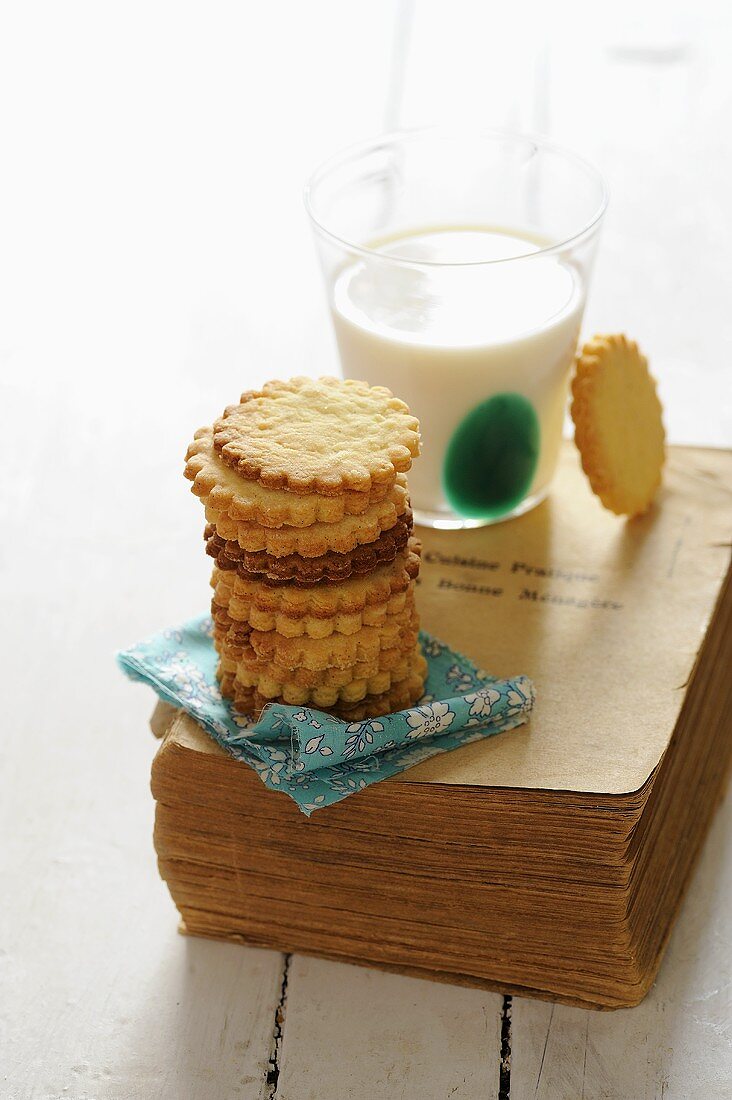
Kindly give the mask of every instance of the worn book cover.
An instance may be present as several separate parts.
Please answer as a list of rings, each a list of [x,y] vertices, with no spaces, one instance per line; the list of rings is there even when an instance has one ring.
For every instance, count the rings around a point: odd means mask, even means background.
[[[718,600],[729,565],[732,510],[732,453],[710,449],[670,448],[662,490],[648,515],[627,521],[607,512],[590,492],[573,448],[566,446],[554,491],[540,507],[512,522],[471,531],[449,532],[419,530],[424,546],[417,598],[424,626],[497,676],[525,672],[536,684],[538,702],[529,724],[509,734],[426,761],[401,777],[401,781],[475,784],[619,794],[639,789],[658,764],[676,724],[694,665]]]

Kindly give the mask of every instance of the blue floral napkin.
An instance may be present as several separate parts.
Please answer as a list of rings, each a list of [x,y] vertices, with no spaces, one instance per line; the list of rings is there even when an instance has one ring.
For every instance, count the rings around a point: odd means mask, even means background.
[[[534,702],[533,684],[524,676],[501,681],[477,669],[473,663],[423,631],[419,637],[429,668],[425,694],[416,707],[386,716],[349,724],[312,708],[271,704],[263,710],[258,723],[235,713],[220,693],[215,676],[217,657],[213,644],[211,618],[203,617],[163,632],[117,655],[118,664],[130,679],[148,683],[161,699],[189,712],[228,753],[252,766],[268,788],[286,792],[306,815],[404,770],[434,755],[515,727],[527,721]]]

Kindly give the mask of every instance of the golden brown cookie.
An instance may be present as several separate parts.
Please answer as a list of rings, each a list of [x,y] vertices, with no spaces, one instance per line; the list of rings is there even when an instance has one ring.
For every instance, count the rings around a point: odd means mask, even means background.
[[[233,619],[230,614],[225,599],[225,593],[215,593],[211,605],[211,611],[213,622],[213,638],[215,646],[220,641],[225,639],[229,645],[238,647],[248,644],[248,639],[253,627],[246,621]]]
[[[391,714],[414,706],[424,694],[424,686],[427,674],[427,666],[424,658],[420,657],[414,668],[404,680],[391,686],[390,690],[382,694],[365,696],[362,701],[354,704],[340,703],[328,708],[328,712],[347,722],[358,722],[368,718]]]
[[[330,616],[292,615],[261,609],[250,598],[237,596],[226,582],[227,574],[214,571],[214,578],[221,577],[215,585],[214,599],[217,605],[226,608],[229,617],[247,632],[251,629],[262,631],[274,630],[286,637],[300,637],[323,638],[335,633],[352,634],[365,625],[380,626],[388,615],[401,613],[404,609],[409,588],[392,594],[388,599],[354,611],[338,612]]]
[[[228,614],[228,606],[232,596],[232,590],[227,578],[227,574],[222,572],[215,568],[210,582],[214,591],[212,599],[212,616],[214,616],[214,622],[219,621],[216,617],[215,612],[222,608]]]
[[[231,593],[243,601],[241,619],[247,617],[250,605],[261,611],[295,617],[330,618],[337,614],[350,614],[388,601],[396,594],[405,592],[419,573],[421,545],[418,538],[413,535],[405,549],[399,552],[393,563],[382,567],[365,577],[352,577],[337,586],[324,584],[303,588],[286,585],[274,587],[264,583],[259,579],[250,579],[230,571],[215,573],[211,581],[215,586],[221,581],[231,588]]]
[[[248,646],[248,638],[251,628],[249,624],[233,623],[229,626],[223,623],[214,625],[213,636],[214,644],[218,650],[224,644],[228,649],[227,655],[238,659],[241,655],[243,648]]]
[[[332,551],[345,553],[360,545],[375,541],[381,533],[393,527],[408,509],[408,496],[406,478],[400,474],[384,500],[371,505],[359,516],[349,515],[334,523],[317,523],[305,528],[288,527],[272,528],[236,521],[207,505],[205,512],[207,521],[214,525],[218,535],[226,541],[237,542],[242,549],[252,552],[263,551],[276,557],[298,554],[306,558],[314,558]]]
[[[340,701],[323,707],[327,712],[348,722],[358,722],[370,717],[382,716],[413,706],[420,699],[424,692],[424,684],[427,674],[427,664],[421,653],[417,653],[410,662],[409,671],[403,680],[393,682],[386,692],[375,694],[367,694],[360,702],[350,703]],[[235,686],[235,708],[243,713],[257,718],[265,705],[274,702],[286,702],[281,698],[268,698],[253,688],[240,690]]]
[[[395,559],[397,554],[407,543],[412,530],[413,520],[412,510],[408,508],[392,527],[382,533],[376,540],[344,553],[332,551],[315,558],[306,558],[299,554],[275,557],[263,551],[253,552],[241,549],[238,542],[221,539],[212,523],[205,527],[206,551],[221,569],[236,571],[243,575],[260,576],[267,583],[288,583],[305,586],[321,583],[339,583],[353,575],[362,576]]]
[[[222,625],[214,625],[213,636],[214,646],[219,654],[237,662],[241,660],[244,653],[250,653],[248,637],[251,628],[242,624],[234,624],[229,627]]]
[[[231,618],[228,611],[228,607],[219,601],[224,599],[223,594],[219,594],[218,600],[215,593],[211,603],[211,615],[213,620],[214,630],[214,636],[218,634],[225,633],[232,629],[237,628],[244,634],[248,634],[251,629],[248,624],[242,620],[235,620]]]
[[[359,515],[388,494],[390,484],[375,485],[367,492],[346,491],[336,496],[326,497],[317,493],[299,494],[265,487],[257,481],[242,477],[229,467],[213,449],[213,428],[205,427],[196,432],[186,456],[185,476],[192,481],[192,492],[217,512],[235,521],[252,522],[265,527],[278,528],[283,526],[306,527],[318,522],[336,522],[348,515]]]
[[[216,670],[216,677],[219,683],[219,687],[222,697],[233,701],[235,694],[235,677],[232,673],[225,672],[219,663]]]
[[[605,507],[618,514],[633,516],[647,511],[660,484],[665,455],[665,437],[662,419],[662,409],[647,362],[635,343],[622,335],[595,337],[584,346],[577,360],[575,377],[572,382],[571,414],[575,425],[575,441],[581,456],[582,466],[594,491]]]
[[[320,673],[320,681],[304,685],[298,680],[283,679],[276,670],[259,674],[248,673],[238,670],[234,687],[234,698],[246,696],[254,689],[263,697],[280,700],[290,705],[301,705],[326,706],[338,703],[349,704],[357,703],[369,694],[380,694],[388,691],[395,684],[402,681],[409,674],[413,660],[411,654],[400,654],[399,659],[391,669],[382,669],[365,666],[354,666],[353,670],[326,670],[326,672],[342,672],[342,679]],[[345,678],[347,671],[351,678]]]
[[[270,381],[260,390],[243,393],[239,404],[230,406],[214,425],[214,445],[226,463],[246,478],[255,479],[268,488],[336,496],[346,491],[369,492],[374,485],[391,484],[396,473],[409,470],[413,457],[419,455],[419,424],[406,405],[383,387],[371,387],[361,382],[331,378],[311,379],[298,376],[288,381]]]
[[[323,686],[343,687],[355,679],[368,678],[379,672],[393,672],[411,657],[415,644],[411,639],[413,635],[405,635],[406,644],[400,643],[389,648],[382,648],[369,659],[339,668],[309,669],[302,667],[291,669],[272,661],[258,658],[245,649],[234,651],[239,655],[234,657],[227,651],[227,660],[236,660],[236,673],[238,686],[248,688],[257,685],[262,676],[281,683],[291,683],[303,688],[313,688]]]
[[[234,659],[228,656],[225,652],[221,652],[217,645],[217,651],[219,654],[219,662],[218,666],[222,674],[230,675],[235,678],[238,670],[238,662]]]
[[[360,662],[374,660],[381,649],[401,648],[406,650],[416,643],[418,632],[418,617],[409,598],[403,614],[389,616],[380,627],[365,626],[351,635],[333,634],[324,638],[314,639],[307,637],[286,638],[275,631],[264,632],[251,631],[248,642],[252,649],[251,660],[262,660],[274,663],[288,669],[301,668],[315,670],[330,668],[344,668]]]

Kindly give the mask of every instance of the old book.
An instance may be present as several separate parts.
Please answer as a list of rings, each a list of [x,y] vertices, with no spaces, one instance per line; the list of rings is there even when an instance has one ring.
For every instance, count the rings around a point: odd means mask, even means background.
[[[158,709],[155,724],[166,731],[153,767],[158,863],[188,932],[309,953],[430,977],[600,1007],[632,1006],[642,998],[652,981],[723,783],[730,755],[732,639],[729,540],[732,458],[727,452],[671,448],[663,492],[650,515],[627,523],[603,511],[591,495],[568,446],[551,499],[512,523],[466,532],[420,531],[425,546],[418,596],[425,627],[499,676],[526,672],[536,683],[538,702],[529,725],[435,758],[306,819],[286,796],[267,791],[251,769],[228,756],[185,714]]]

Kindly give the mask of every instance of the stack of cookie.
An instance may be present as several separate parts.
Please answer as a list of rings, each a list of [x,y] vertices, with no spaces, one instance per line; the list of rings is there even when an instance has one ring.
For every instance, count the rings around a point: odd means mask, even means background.
[[[200,428],[189,448],[185,473],[206,508],[206,550],[214,560],[212,611],[222,693],[243,713],[256,714],[269,702],[314,706],[350,721],[380,715],[412,705],[422,695],[427,666],[418,648],[418,619],[414,601],[414,582],[419,569],[419,543],[413,536],[406,473],[419,450],[418,423],[404,404],[385,389],[350,380],[296,378],[286,382],[270,382],[259,391],[244,393],[239,404],[228,407],[212,427]]]

